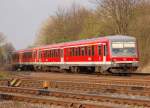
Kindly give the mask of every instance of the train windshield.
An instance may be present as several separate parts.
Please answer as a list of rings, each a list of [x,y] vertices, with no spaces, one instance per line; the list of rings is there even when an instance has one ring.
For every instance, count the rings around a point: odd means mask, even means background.
[[[112,56],[136,56],[137,55],[136,52],[136,43],[134,42],[112,42]]]

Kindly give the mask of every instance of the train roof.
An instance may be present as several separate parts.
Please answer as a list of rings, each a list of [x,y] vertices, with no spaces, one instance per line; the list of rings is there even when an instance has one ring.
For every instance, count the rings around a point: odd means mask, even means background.
[[[123,35],[117,35],[113,36],[107,36],[108,39],[112,41],[136,41],[136,38],[134,37]]]
[[[136,41],[136,38],[130,36],[124,35],[109,35],[111,36],[100,37],[88,39],[84,39],[75,41],[66,42],[62,43],[58,43],[49,45],[41,46],[32,48],[26,49],[15,51],[16,52],[29,52],[33,50],[40,49],[55,48],[61,48],[67,46],[76,45],[80,44],[91,43],[102,42],[110,40],[111,41]]]

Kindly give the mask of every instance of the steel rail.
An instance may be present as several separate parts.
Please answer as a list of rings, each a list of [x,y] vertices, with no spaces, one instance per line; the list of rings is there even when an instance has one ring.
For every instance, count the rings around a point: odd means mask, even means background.
[[[82,82],[66,81],[59,81],[51,80],[53,81],[49,81],[49,88],[51,89],[55,89],[66,90],[71,91],[69,90],[73,91],[76,90],[74,91],[87,92],[94,92],[98,93],[100,92],[104,93],[102,92],[109,93],[118,93],[130,95],[148,96],[150,96],[150,88],[149,86],[131,85],[124,85],[118,84],[102,83],[104,82],[100,83],[94,83]],[[44,87],[42,87],[43,81],[41,80],[27,80],[21,79],[22,81],[22,85],[21,83],[20,87],[25,88],[29,88],[40,89]],[[8,85],[8,81],[7,80],[3,80],[3,82],[2,86],[6,86]]]
[[[0,96],[1,99],[8,100],[16,101],[27,102],[34,103],[47,104],[59,106],[63,106],[69,108],[117,108],[112,106],[100,104],[95,104],[87,102],[81,103],[83,102],[70,100],[69,101],[65,99],[52,99],[41,97],[34,96],[34,97],[32,96],[28,96],[15,94],[1,93]]]
[[[124,104],[132,105],[141,106],[150,107],[150,100],[146,99],[142,100],[144,99],[136,99],[128,98],[118,97],[110,96],[95,94],[79,93],[64,92],[62,91],[53,91],[47,90],[31,89],[17,88],[15,87],[0,87],[0,91],[3,93],[19,93],[25,95],[30,94],[40,96],[49,96],[60,97],[73,99],[82,100],[88,100],[102,102],[107,102],[112,103],[126,105]]]

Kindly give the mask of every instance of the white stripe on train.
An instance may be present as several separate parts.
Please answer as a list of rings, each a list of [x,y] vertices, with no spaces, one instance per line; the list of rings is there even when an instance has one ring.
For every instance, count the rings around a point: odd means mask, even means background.
[[[83,65],[92,65],[96,64],[94,65],[103,64],[111,64],[112,62],[24,62],[22,63],[18,63],[21,64],[30,64],[43,65],[41,64],[46,65],[55,65],[55,64],[57,65],[60,64],[58,65],[63,64],[78,65],[76,64]],[[138,63],[138,61],[116,61],[118,62],[113,62],[115,63]]]

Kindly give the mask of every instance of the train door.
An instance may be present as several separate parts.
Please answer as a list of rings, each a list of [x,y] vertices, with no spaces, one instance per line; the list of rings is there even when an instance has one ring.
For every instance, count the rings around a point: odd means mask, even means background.
[[[96,45],[92,45],[92,61],[97,61],[97,46]]]
[[[61,49],[61,63],[65,62],[64,61],[64,49]]]
[[[23,62],[23,56],[22,58],[23,54],[22,52],[18,54],[18,62],[21,63]]]
[[[42,62],[42,50],[38,50],[38,62]]]
[[[37,51],[35,49],[32,53],[32,59],[33,57],[32,62],[36,62],[37,57],[36,59]]]
[[[105,65],[106,63],[106,61],[108,52],[108,48],[106,43],[104,43],[103,46],[103,61]]]
[[[102,62],[103,60],[103,45],[102,44],[98,44],[97,47],[97,58],[98,62]]]

